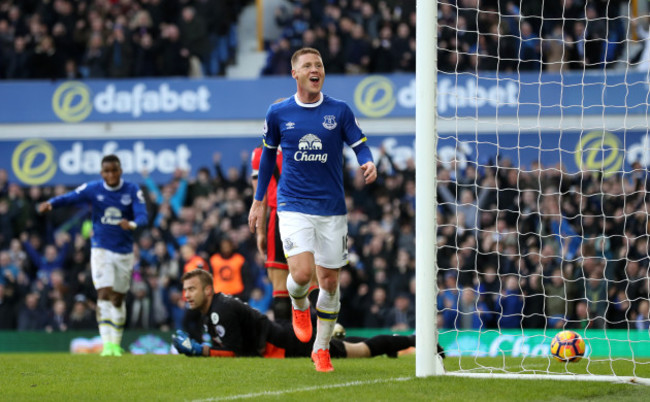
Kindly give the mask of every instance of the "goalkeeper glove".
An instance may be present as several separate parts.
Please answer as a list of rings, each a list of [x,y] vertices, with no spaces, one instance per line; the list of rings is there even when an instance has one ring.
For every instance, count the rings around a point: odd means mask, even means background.
[[[176,334],[172,335],[172,342],[174,346],[179,352],[184,354],[188,356],[202,356],[203,352],[203,346],[198,342],[190,338],[188,333],[181,330],[177,330]]]

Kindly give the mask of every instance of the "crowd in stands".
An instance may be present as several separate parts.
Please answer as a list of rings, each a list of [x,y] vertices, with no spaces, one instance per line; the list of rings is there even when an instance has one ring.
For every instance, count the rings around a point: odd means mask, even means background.
[[[620,59],[624,50],[623,42],[627,37],[627,20],[620,17],[622,1],[577,0],[523,1],[515,0],[443,0],[439,2],[438,21],[438,66],[441,71],[451,73],[498,70],[502,72],[601,69],[607,64]],[[292,7],[279,7],[276,13],[276,22],[282,29],[281,38],[270,41],[265,75],[283,75],[290,71],[290,58],[293,51],[305,45],[320,49],[328,73],[349,74],[407,72],[415,72],[415,0],[292,0]]]
[[[443,169],[439,174],[438,194],[441,210],[439,215],[438,262],[441,271],[438,303],[441,311],[440,322],[444,328],[612,328],[649,329],[648,304],[650,289],[648,240],[649,232],[648,171],[636,162],[631,172],[603,176],[600,172],[588,171],[569,174],[560,165],[544,167],[537,162],[526,168],[514,167],[509,160],[501,160],[491,168],[469,164],[462,175]]]
[[[223,75],[226,66],[234,61],[237,47],[237,21],[242,9],[251,0],[81,0],[0,0],[0,79],[59,79]],[[438,51],[439,69],[444,72],[491,71],[559,71],[563,69],[601,69],[622,57],[628,30],[626,19],[620,17],[622,0],[576,0],[519,1],[511,0],[444,0],[440,2],[438,17]],[[275,11],[275,20],[281,32],[280,38],[266,38],[267,60],[261,75],[289,75],[291,54],[299,47],[310,46],[321,50],[328,74],[345,74],[415,72],[415,0],[288,0]]]
[[[67,79],[223,75],[226,66],[234,61],[238,41],[236,27],[240,11],[251,0],[174,0],[0,0],[0,78],[13,79]]]
[[[631,174],[566,173],[561,166],[514,166],[506,158],[486,164],[440,164],[438,168],[439,327],[465,329],[530,327],[648,328],[649,290],[648,278],[650,229],[646,170],[637,165]],[[218,75],[233,56],[236,43],[233,34],[238,13],[247,1],[72,0],[0,0],[0,77],[11,79],[44,78],[86,78],[188,75],[192,57],[205,74]],[[263,312],[268,312],[272,294],[255,242],[246,225],[251,196],[248,150],[242,153],[242,167],[223,170],[217,153],[214,167],[202,167],[194,178],[179,170],[168,183],[155,183],[143,172],[142,185],[147,195],[150,225],[138,230],[133,281],[128,297],[128,329],[180,329],[185,309],[178,279],[187,268],[218,270],[220,262],[237,260],[241,271],[241,287],[229,290]],[[493,70],[505,71],[598,68],[621,56],[620,42],[626,35],[617,1],[546,0],[538,1],[459,0],[441,2],[439,13],[439,66],[442,71]],[[65,207],[45,217],[36,213],[36,204],[69,190],[62,186],[24,187],[8,180],[7,172],[0,168],[0,329],[59,331],[96,328],[94,311],[96,295],[90,275],[88,207]],[[342,270],[340,322],[347,327],[414,329],[415,209],[415,166],[412,159],[399,166],[383,151],[378,160],[380,180],[368,188],[356,170],[346,170],[350,264]],[[269,41],[269,60],[262,74],[288,74],[293,49],[309,45],[321,50],[328,73],[414,72],[415,0],[295,0],[277,11],[276,20],[283,29],[281,39]]]
[[[604,176],[594,172],[568,174],[561,167],[536,164],[518,170],[505,159],[479,166],[471,161],[465,166],[444,163],[438,166],[438,299],[440,328],[475,330],[481,328],[648,328],[649,281],[647,171],[637,166],[631,174]],[[242,165],[223,171],[216,153],[214,168],[202,167],[194,178],[179,170],[169,182],[158,185],[144,174],[142,185],[148,200],[150,226],[137,230],[136,257],[131,289],[127,295],[128,329],[172,329],[181,327],[185,309],[179,279],[186,269],[209,269],[214,273],[216,290],[234,294],[270,316],[271,288],[253,237],[247,228],[247,215],[252,196],[248,152],[242,152]],[[88,211],[84,206],[60,209],[46,217],[36,214],[36,204],[67,190],[61,186],[24,188],[7,180],[7,173],[0,169],[0,329],[64,331],[74,329],[94,329],[94,302],[97,297],[90,277]],[[389,328],[394,331],[414,329],[415,285],[415,166],[412,159],[398,165],[383,149],[377,159],[380,175],[378,182],[368,187],[357,170],[346,169],[345,183],[349,225],[349,265],[342,270],[340,323],[347,327]],[[221,289],[218,280],[224,267],[239,264],[240,285]]]

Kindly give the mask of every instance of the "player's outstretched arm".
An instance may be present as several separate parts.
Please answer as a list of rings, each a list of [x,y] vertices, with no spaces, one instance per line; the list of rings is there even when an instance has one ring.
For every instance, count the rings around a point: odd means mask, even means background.
[[[191,357],[199,356],[208,357],[235,357],[235,353],[231,351],[211,349],[208,345],[203,345],[191,338],[187,332],[181,330],[177,330],[176,334],[172,335],[172,343],[179,353],[181,353]]]
[[[52,206],[50,202],[42,202],[42,203],[38,205],[37,209],[40,214],[48,212],[52,210]]]
[[[377,178],[377,170],[375,164],[371,161],[370,161],[360,166],[363,171],[365,182],[365,184],[370,184],[374,182]]]
[[[176,334],[172,335],[172,343],[179,352],[188,356],[207,356],[204,350],[204,346],[190,337],[189,334],[181,330],[177,330]]]

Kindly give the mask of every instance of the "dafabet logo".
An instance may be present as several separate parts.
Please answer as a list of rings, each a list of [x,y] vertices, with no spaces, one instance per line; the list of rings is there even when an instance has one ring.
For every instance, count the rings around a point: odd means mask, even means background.
[[[364,79],[357,85],[354,94],[354,101],[357,108],[366,116],[375,118],[382,117],[390,113],[394,108],[396,104],[396,99],[394,95],[394,89],[392,81],[387,78],[380,76],[372,76]]]
[[[29,139],[20,143],[15,149],[12,155],[12,168],[16,177],[25,184],[30,185],[40,185],[50,180],[55,174],[57,170],[57,164],[55,150],[49,142],[38,139]]]
[[[625,151],[618,137],[611,132],[603,131],[592,131],[583,136],[576,146],[575,153],[575,161],[578,168],[583,171],[602,171],[607,176],[611,175],[621,170],[624,160]]]
[[[52,108],[57,117],[65,122],[76,123],[84,121],[93,113],[112,118],[111,115],[120,114],[130,115],[134,119],[139,119],[142,115],[155,113],[166,114],[180,112],[191,113],[200,112],[204,113],[209,111],[211,107],[210,102],[211,93],[206,86],[200,85],[195,88],[178,91],[171,88],[169,84],[163,83],[155,87],[149,87],[140,81],[124,89],[119,89],[113,84],[109,84],[100,89],[96,88],[96,94],[84,83],[76,81],[62,83],[55,91],[52,98]]]
[[[85,84],[76,81],[62,83],[56,90],[52,99],[52,107],[54,112],[62,121],[72,123],[80,122],[87,118],[92,111],[91,91]]]

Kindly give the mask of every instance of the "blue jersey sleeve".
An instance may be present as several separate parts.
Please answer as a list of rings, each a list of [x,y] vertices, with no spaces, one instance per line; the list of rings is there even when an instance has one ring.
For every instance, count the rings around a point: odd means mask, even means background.
[[[279,122],[277,120],[277,113],[275,113],[275,110],[272,105],[267,112],[266,117],[264,124],[263,131],[263,138],[264,146],[268,148],[276,148],[280,145],[281,135],[279,126]]]
[[[258,177],[258,184],[255,196],[255,200],[262,201],[266,193],[276,165],[276,156],[277,148],[269,148],[265,146],[262,151],[260,162]]]
[[[255,200],[262,201],[268,188],[276,163],[276,157],[277,149],[280,144],[281,136],[274,107],[272,104],[268,110],[266,116],[263,129],[263,147],[258,174],[258,183],[255,196]]]
[[[53,208],[57,208],[57,207],[76,204],[90,201],[88,196],[90,192],[88,183],[84,183],[78,187],[73,191],[53,198],[49,200],[49,201]]]
[[[346,103],[342,114],[343,124],[343,130],[344,140],[351,148],[355,148],[358,145],[366,141],[366,138],[358,124],[358,123],[352,111]]]
[[[346,104],[343,113],[344,135],[344,140],[355,152],[359,165],[362,165],[373,160],[372,154],[366,143],[367,139],[360,128],[356,119],[350,107]]]

